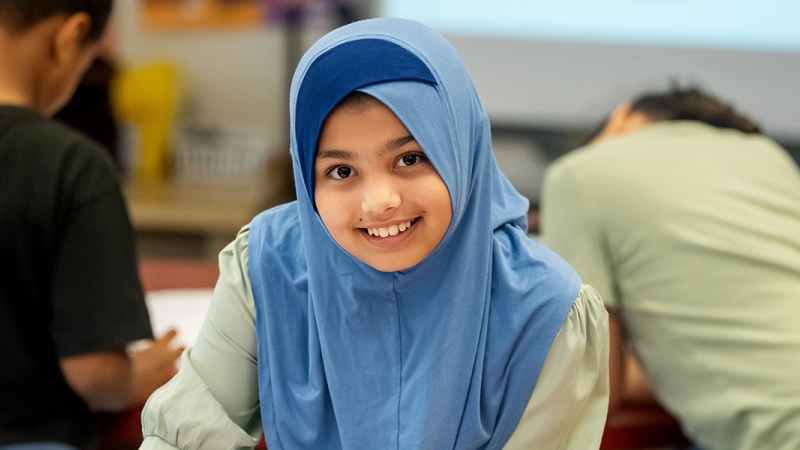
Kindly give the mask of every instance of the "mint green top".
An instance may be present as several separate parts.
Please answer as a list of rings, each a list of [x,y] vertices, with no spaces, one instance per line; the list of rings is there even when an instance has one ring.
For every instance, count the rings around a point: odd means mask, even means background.
[[[207,316],[195,345],[183,353],[179,374],[152,395],[145,406],[142,416],[144,441],[141,450],[184,449],[213,450],[253,448],[261,436],[261,419],[259,410],[255,318],[255,309],[248,271],[249,226],[242,229],[237,238],[220,253],[220,275]],[[584,285],[551,347],[526,410],[506,449],[558,449],[583,450],[599,448],[608,408],[608,317],[601,298],[593,288]]]
[[[656,122],[641,130],[574,151],[551,165],[544,183],[542,209],[544,242],[574,266],[585,283],[595,286],[608,306],[619,309],[630,341],[660,401],[679,418],[687,435],[704,449],[800,450],[800,172],[786,152],[767,138],[714,128],[697,121]]]

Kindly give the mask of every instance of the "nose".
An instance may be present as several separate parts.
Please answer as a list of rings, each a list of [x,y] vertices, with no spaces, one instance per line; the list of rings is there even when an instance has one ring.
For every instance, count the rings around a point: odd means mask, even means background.
[[[366,213],[381,214],[400,206],[401,202],[401,196],[398,188],[393,181],[383,177],[379,177],[364,184],[362,203],[362,211]]]

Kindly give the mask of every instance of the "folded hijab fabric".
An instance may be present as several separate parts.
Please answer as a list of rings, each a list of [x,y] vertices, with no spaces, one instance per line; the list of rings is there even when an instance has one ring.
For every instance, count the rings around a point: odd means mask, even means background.
[[[525,236],[527,204],[498,169],[491,148],[489,124],[466,69],[452,46],[441,35],[418,23],[396,19],[374,19],[345,26],[326,35],[307,52],[297,68],[291,88],[291,145],[298,201],[263,212],[251,223],[249,271],[256,303],[260,403],[266,439],[271,450],[302,448],[325,449],[456,449],[501,448],[514,431],[529,400],[545,358],[580,289],[580,278],[561,258]],[[314,208],[314,167],[317,143],[324,120],[342,98],[355,89],[370,94],[391,109],[416,139],[446,184],[451,198],[453,216],[448,230],[436,249],[417,265],[398,272],[379,272],[349,254],[334,241]]]

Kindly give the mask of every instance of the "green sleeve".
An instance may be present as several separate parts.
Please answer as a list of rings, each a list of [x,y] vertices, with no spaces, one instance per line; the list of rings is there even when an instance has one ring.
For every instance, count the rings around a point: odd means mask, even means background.
[[[594,212],[600,207],[595,200],[589,198],[588,193],[571,171],[569,165],[554,163],[547,171],[542,189],[541,218],[542,242],[561,256],[575,268],[584,283],[593,286],[599,293],[607,306],[615,308],[618,300],[613,275],[613,266],[601,222]]]
[[[609,347],[608,334],[608,316],[600,296],[592,287],[584,285],[552,345],[541,371],[528,405],[514,434],[506,445],[504,450],[549,449],[586,450],[599,448],[606,420],[609,397],[608,358]]]
[[[220,253],[220,278],[215,288],[210,307],[195,344],[184,352],[178,374],[150,397],[143,411],[142,422],[145,439],[142,449],[187,448],[202,450],[253,448],[259,441],[261,434],[261,421],[259,407],[254,303],[247,270],[247,248],[249,228],[245,226],[233,242]]]
[[[158,437],[154,436],[146,436],[142,444],[139,448],[139,450],[172,450],[178,448],[168,443],[162,439]]]

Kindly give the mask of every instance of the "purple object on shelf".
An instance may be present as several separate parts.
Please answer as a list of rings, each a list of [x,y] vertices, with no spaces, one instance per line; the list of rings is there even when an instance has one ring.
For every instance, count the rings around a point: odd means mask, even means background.
[[[280,24],[297,25],[309,22],[320,15],[329,16],[339,12],[343,7],[347,7],[350,2],[346,0],[262,0],[263,9],[266,21],[272,24]]]

